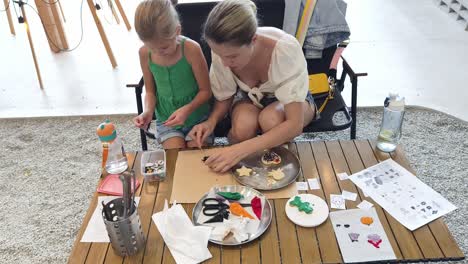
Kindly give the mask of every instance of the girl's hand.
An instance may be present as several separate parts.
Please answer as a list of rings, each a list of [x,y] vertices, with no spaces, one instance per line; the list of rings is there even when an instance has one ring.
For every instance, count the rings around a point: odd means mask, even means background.
[[[219,149],[216,153],[210,155],[208,159],[205,162],[206,165],[210,167],[214,171],[223,173],[227,171],[243,159],[250,154],[246,149],[239,144]]]
[[[214,124],[208,120],[196,125],[195,125],[189,133],[188,135],[196,142],[198,147],[201,148],[207,137],[213,133],[216,124]]]
[[[133,119],[133,123],[134,123],[136,127],[146,130],[148,126],[152,119],[153,115],[151,112],[143,112],[143,113],[139,115]]]
[[[190,114],[191,113],[190,108],[188,105],[186,105],[178,109],[174,112],[171,115],[164,123],[165,126],[173,127],[174,126],[183,125],[186,120]]]

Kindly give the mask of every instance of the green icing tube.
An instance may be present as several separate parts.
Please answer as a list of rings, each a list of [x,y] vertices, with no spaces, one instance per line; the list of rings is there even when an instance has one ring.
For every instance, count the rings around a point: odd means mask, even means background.
[[[239,200],[243,198],[243,195],[239,194],[241,193],[235,192],[217,192],[217,194],[229,200]]]

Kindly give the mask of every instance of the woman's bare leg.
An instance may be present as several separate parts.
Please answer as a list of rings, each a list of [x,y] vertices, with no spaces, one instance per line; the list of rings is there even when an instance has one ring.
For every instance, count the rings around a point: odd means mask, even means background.
[[[252,138],[256,136],[259,127],[258,120],[260,109],[251,103],[249,102],[237,102],[232,111],[231,118],[231,122],[232,126],[230,132],[229,130],[228,138],[231,144],[241,142]]]
[[[285,121],[285,117],[284,106],[279,102],[274,102],[263,109],[260,113],[258,118],[260,127],[263,133],[268,131]],[[307,126],[313,118],[315,114],[315,109],[313,109],[309,102],[304,102],[303,105],[304,112],[304,116],[303,127]]]

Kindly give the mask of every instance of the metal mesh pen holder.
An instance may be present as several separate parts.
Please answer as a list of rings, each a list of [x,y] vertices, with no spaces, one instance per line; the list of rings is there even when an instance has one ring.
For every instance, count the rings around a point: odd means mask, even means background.
[[[129,210],[128,216],[124,216],[124,202],[123,198],[117,198],[103,205],[103,209],[102,213],[105,225],[113,248],[116,253],[121,256],[128,256],[136,254],[139,250],[143,248],[145,244],[145,238],[142,229],[138,212],[134,203]]]

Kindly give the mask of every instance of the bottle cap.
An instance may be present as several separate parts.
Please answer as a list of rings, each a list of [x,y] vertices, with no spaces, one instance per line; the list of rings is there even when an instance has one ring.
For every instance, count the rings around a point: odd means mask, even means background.
[[[97,127],[97,134],[99,138],[102,142],[112,142],[116,137],[116,132],[114,124],[112,123],[107,119]]]
[[[404,97],[400,97],[397,95],[398,96],[394,98],[389,101],[389,105],[388,106],[391,110],[398,111],[403,111],[405,107],[405,99]]]

